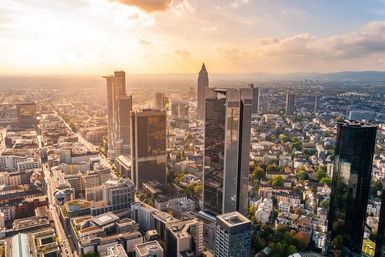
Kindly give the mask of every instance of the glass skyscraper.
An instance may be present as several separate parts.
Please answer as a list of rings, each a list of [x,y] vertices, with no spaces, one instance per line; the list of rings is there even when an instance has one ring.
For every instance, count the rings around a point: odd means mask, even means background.
[[[252,106],[253,92],[251,88],[244,88],[240,89],[206,89],[206,95],[204,160],[204,182],[203,193],[204,211],[214,216],[218,214],[234,211],[238,211],[244,215],[247,213],[248,201],[248,178],[250,143],[251,116]]]
[[[330,251],[339,253],[343,256],[361,256],[362,243],[365,225],[367,207],[371,178],[373,156],[374,152],[377,127],[355,122],[346,122],[338,124],[335,152],[335,166],[332,181],[332,189],[328,221],[328,227],[330,239]]]
[[[162,184],[166,184],[166,123],[166,111],[154,110],[149,109],[135,112],[131,112],[131,139],[132,149],[131,153],[132,163],[132,174],[131,181],[132,179],[138,188],[141,188],[143,183],[151,182],[156,182]]]

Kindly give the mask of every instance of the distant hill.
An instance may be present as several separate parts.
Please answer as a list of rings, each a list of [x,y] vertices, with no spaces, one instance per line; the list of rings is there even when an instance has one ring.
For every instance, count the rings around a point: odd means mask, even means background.
[[[209,73],[210,81],[210,85],[215,86],[226,86],[230,85],[235,86],[245,85],[245,83],[270,81],[289,80],[305,80],[328,81],[349,81],[372,82],[380,83],[385,85],[385,71],[360,71],[358,72],[348,71],[343,72],[325,73],[249,73],[239,74]],[[0,76],[0,89],[42,88],[77,88],[81,87],[86,88],[101,88],[105,86],[105,81],[101,75],[80,76],[48,75],[50,76]],[[176,88],[196,86],[197,74],[126,74],[127,87],[136,88],[152,88],[156,90],[158,88]]]

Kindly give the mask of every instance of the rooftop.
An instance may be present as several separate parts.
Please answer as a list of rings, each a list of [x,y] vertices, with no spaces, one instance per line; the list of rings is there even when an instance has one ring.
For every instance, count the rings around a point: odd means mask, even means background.
[[[225,223],[227,226],[231,227],[249,223],[251,221],[238,212],[231,212],[229,213],[222,214],[217,216],[217,220],[218,219]]]

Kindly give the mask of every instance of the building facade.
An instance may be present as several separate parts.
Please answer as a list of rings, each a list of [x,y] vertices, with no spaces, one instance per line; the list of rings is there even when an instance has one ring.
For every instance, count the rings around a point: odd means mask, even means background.
[[[199,73],[197,85],[197,108],[198,118],[202,120],[204,119],[205,103],[205,92],[206,90],[209,86],[209,82],[208,73],[206,69],[204,62]]]
[[[364,233],[368,200],[370,187],[372,168],[372,163],[375,145],[376,133],[377,127],[353,122],[344,122],[337,125],[337,135],[335,151],[335,162],[332,183],[332,187],[329,212],[328,217],[328,229],[330,236],[330,245],[331,251],[341,252],[343,256],[361,256],[362,243]]]
[[[153,182],[161,184],[166,184],[166,177],[167,173],[166,162],[167,157],[166,154],[166,112],[159,110],[152,110],[148,109],[134,112],[131,113],[132,116],[131,121],[131,137],[132,149],[131,153],[132,167],[132,180],[135,184],[137,188],[142,188],[142,183]]]
[[[215,257],[241,257],[250,256],[251,240],[251,221],[239,213],[237,212],[230,212],[232,213],[227,213],[217,216],[216,221],[215,249]]]
[[[204,161],[203,205],[205,212],[214,216],[225,212],[238,211],[243,214],[247,214],[248,204],[248,174],[251,119],[252,103],[253,96],[251,88],[244,88],[242,89],[207,89],[206,94]]]

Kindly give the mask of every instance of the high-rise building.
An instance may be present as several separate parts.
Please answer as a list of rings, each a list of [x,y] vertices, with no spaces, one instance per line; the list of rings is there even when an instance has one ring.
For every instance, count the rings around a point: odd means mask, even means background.
[[[286,96],[286,115],[293,115],[295,111],[295,95],[292,93],[287,93]]]
[[[374,257],[385,257],[385,190],[382,191],[382,196],[380,212],[379,219],[377,234],[376,244],[375,253]]]
[[[255,85],[254,84],[250,84],[250,88],[252,88],[253,92],[253,100],[252,109],[252,113],[257,114],[259,111],[259,87],[255,87]]]
[[[17,114],[18,124],[21,125],[26,125],[28,126],[36,124],[36,117],[37,119],[36,112],[36,103],[32,102],[33,103],[23,103],[17,104]]]
[[[328,229],[330,238],[330,251],[340,252],[344,256],[361,256],[362,244],[364,232],[372,169],[372,163],[374,152],[377,127],[365,124],[348,121],[337,125],[337,135],[335,151],[335,162],[332,183],[332,188],[328,218]]]
[[[241,257],[250,256],[251,240],[251,221],[239,213],[237,212],[231,212],[216,216],[215,252],[215,257]]]
[[[119,105],[118,104],[119,118],[119,137],[122,141],[124,146],[125,145],[129,145],[130,143],[130,114],[132,110],[132,96],[122,96],[118,99]]]
[[[165,101],[165,94],[162,92],[156,92],[155,95],[154,104],[154,108],[159,110],[163,110],[164,109]]]
[[[108,126],[108,150],[111,151],[113,150],[114,146],[115,135],[114,134],[114,128],[113,111],[114,97],[113,97],[114,77],[112,76],[105,76],[107,88],[107,106]]]
[[[166,184],[166,174],[167,176],[166,163],[166,115],[166,111],[146,109],[147,110],[136,111],[131,113],[131,139],[132,149],[131,153],[132,167],[132,178],[137,188],[142,188],[142,183],[155,182],[162,184]]]
[[[174,119],[188,119],[189,114],[189,110],[188,101],[186,100],[174,100],[172,101],[171,102],[171,117]]]
[[[205,94],[206,88],[210,87],[209,86],[209,82],[208,73],[206,69],[204,62],[199,73],[197,87],[197,108],[198,118],[200,119],[204,119],[205,103]]]
[[[125,71],[115,71],[113,76],[106,76],[107,92],[107,104],[108,126],[108,154],[111,158],[122,153],[122,149],[126,148],[130,143],[130,134],[129,130],[130,116],[130,112],[132,109],[132,97],[126,95],[126,90]],[[120,152],[116,153],[116,144],[119,145],[118,149]]]
[[[246,215],[248,207],[248,178],[250,142],[251,116],[252,102],[253,97],[251,88],[244,88],[240,89],[207,89],[206,96],[204,158],[204,168],[203,203],[204,211],[209,214],[215,216],[219,214],[234,211],[238,211]]]

